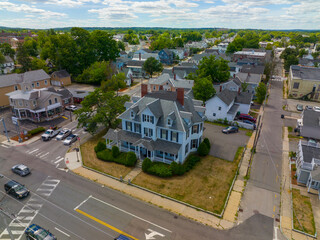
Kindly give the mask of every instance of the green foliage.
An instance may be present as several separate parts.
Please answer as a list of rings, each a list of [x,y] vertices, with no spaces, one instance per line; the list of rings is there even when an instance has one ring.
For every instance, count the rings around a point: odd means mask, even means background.
[[[84,70],[82,74],[77,77],[76,80],[78,82],[91,84],[95,84],[97,85],[101,84],[101,82],[105,81],[111,78],[112,74],[112,70],[110,66],[109,62],[101,61],[103,62],[94,62],[91,66]]]
[[[131,29],[130,31],[129,29],[128,34],[124,35],[124,39],[123,37],[124,42],[127,42],[132,45],[136,45],[140,43],[139,40],[138,36],[136,34],[135,35]]]
[[[46,72],[47,72],[48,74],[49,70],[45,61],[41,59],[35,58],[34,57],[31,61],[31,70],[35,70],[42,69]]]
[[[234,41],[229,44],[227,48],[226,53],[233,53],[237,51],[241,51],[244,48],[254,48],[258,49],[259,47],[259,37],[256,32],[250,31],[246,31],[243,35],[239,32],[238,36],[234,39]]]
[[[242,92],[246,92],[249,85],[247,82],[242,82],[241,85]]]
[[[143,69],[152,77],[153,73],[155,72],[159,72],[163,70],[163,67],[161,63],[153,57],[149,57],[144,63],[143,65]]]
[[[97,145],[94,147],[94,151],[97,153],[98,152],[100,152],[106,149],[106,142],[104,141],[99,141]]]
[[[0,52],[5,56],[9,56],[13,59],[14,59],[15,51],[16,50],[12,49],[10,44],[8,43],[4,43],[0,44]]]
[[[117,74],[112,76],[110,80],[102,81],[101,83],[101,87],[103,91],[118,91],[118,90],[126,87],[126,83],[125,80],[126,78],[124,73],[119,73]]]
[[[96,153],[97,158],[104,161],[113,162],[113,158],[112,153],[109,149],[106,149],[102,151]]]
[[[161,177],[171,177],[172,175],[172,171],[168,165],[164,163],[153,163],[151,167],[148,169],[148,173],[154,175]]]
[[[116,96],[114,92],[110,91],[104,93],[100,88],[96,88],[94,92],[92,92],[81,102],[82,108],[75,111],[78,121],[78,126],[81,127],[86,126],[89,133],[93,134],[97,129],[99,124],[101,124],[108,128],[116,127],[119,122],[117,116],[125,110],[124,104],[131,99],[126,95],[120,96]]]
[[[17,52],[17,59],[18,63],[22,65],[22,71],[24,71],[25,72],[30,70],[31,68],[31,61],[30,57],[26,48],[23,44],[19,43],[18,45]]]
[[[211,144],[208,138],[205,138],[203,141],[207,146],[210,151],[211,145]]]
[[[117,44],[118,48],[121,50],[125,51],[125,45],[122,41],[118,41]]]
[[[211,55],[209,58],[205,57],[200,61],[197,72],[199,78],[208,78],[213,83],[217,83],[226,82],[230,78],[230,74],[229,70],[228,61],[225,60],[221,58],[217,59],[216,59],[214,55]]]
[[[44,127],[39,127],[34,129],[33,129],[29,131],[28,130],[28,134],[33,135],[35,135],[46,130],[45,129]]]
[[[267,89],[266,85],[262,82],[261,81],[256,89],[256,93],[257,101],[259,104],[262,104],[266,96],[267,90]]]
[[[120,154],[119,148],[117,146],[113,146],[112,149],[112,156],[113,158],[117,158]]]
[[[300,49],[299,52],[299,58],[302,58],[303,56],[308,54],[308,52],[304,49]]]
[[[193,89],[193,91],[195,99],[200,100],[202,100],[204,103],[215,95],[215,93],[216,93],[212,83],[209,79],[205,77],[206,78],[201,78],[196,80],[194,85],[192,89]]]
[[[36,57],[38,54],[38,45],[36,40],[32,38],[27,37],[24,42],[23,45],[25,48],[29,56]]]
[[[177,163],[174,161],[170,164],[171,172],[172,170],[172,175],[176,175],[180,176],[184,174],[186,171],[185,166]]]
[[[210,150],[205,142],[201,142],[197,150],[197,151],[200,156],[204,156],[208,155]]]
[[[4,55],[0,52],[0,64],[1,64],[5,63],[5,59]]]
[[[185,166],[186,172],[190,171],[201,159],[199,156],[195,155],[191,154],[193,155],[189,155],[187,159],[185,161],[183,165]]]
[[[135,166],[136,162],[137,162],[137,158],[135,153],[131,152],[128,152],[126,156],[126,166]]]
[[[199,32],[191,31],[193,32],[188,32],[182,33],[182,35],[181,36],[185,43],[189,41],[196,41],[198,42],[202,40],[202,36]]]
[[[142,166],[142,170],[145,172],[147,172],[150,167],[152,166],[152,162],[149,158],[145,158],[143,161]]]
[[[299,61],[297,57],[293,55],[289,55],[284,61],[284,67],[286,71],[289,71],[291,65],[295,65],[299,64]]]

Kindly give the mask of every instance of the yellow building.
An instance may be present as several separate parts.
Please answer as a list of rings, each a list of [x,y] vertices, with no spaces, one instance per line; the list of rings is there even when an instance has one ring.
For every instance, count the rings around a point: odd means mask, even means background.
[[[51,84],[54,86],[66,86],[71,84],[71,78],[69,73],[65,70],[59,70],[61,71],[56,71],[52,73],[51,78]]]
[[[50,77],[43,69],[39,70],[29,71],[21,74],[13,73],[15,74],[0,75],[0,107],[10,106],[9,105],[9,99],[7,95],[5,94],[12,92],[12,91],[21,90],[27,91],[32,89],[36,89],[45,88],[50,86]]]
[[[288,79],[289,95],[293,98],[298,98],[307,99],[315,101],[320,101],[319,95],[320,91],[320,68],[308,67],[292,65],[290,68]]]

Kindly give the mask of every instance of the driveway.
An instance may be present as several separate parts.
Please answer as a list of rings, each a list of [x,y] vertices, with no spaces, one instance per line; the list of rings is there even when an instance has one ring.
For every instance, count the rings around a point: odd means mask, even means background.
[[[208,138],[211,144],[210,155],[223,159],[230,161],[234,161],[233,160],[238,148],[242,146],[245,147],[249,139],[249,137],[245,135],[247,131],[243,130],[239,130],[239,132],[238,133],[226,134],[222,133],[222,129],[225,128],[225,127],[208,123],[205,123],[204,128],[205,126],[205,130],[203,136],[204,138]]]

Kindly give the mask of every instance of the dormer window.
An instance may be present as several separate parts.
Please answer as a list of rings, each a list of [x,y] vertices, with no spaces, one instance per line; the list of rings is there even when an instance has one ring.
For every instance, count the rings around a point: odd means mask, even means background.
[[[33,100],[33,106],[36,106],[37,104],[36,100]]]
[[[136,116],[135,115],[134,111],[131,111],[130,114],[131,119],[132,119]]]
[[[172,120],[169,118],[167,118],[167,126],[172,126]]]

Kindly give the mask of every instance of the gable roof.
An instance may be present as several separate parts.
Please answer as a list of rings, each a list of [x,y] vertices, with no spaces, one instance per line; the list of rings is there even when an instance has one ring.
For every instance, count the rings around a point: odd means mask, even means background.
[[[57,77],[61,78],[70,77],[70,74],[65,70],[58,70],[60,71],[56,71],[51,74],[53,75],[54,73]]]
[[[144,63],[144,61],[132,60],[131,60],[127,62],[127,67],[142,67]]]
[[[301,79],[304,80],[320,80],[320,68],[308,67],[293,65],[290,67],[290,71],[292,74],[294,79],[295,78]]]
[[[248,65],[244,65],[243,67],[242,65],[241,72],[245,73],[256,74],[264,74],[264,70],[265,68],[264,66]]]
[[[303,126],[306,126],[314,128],[319,128],[320,130],[320,112],[315,111],[311,109],[305,109],[303,112]]]
[[[163,73],[163,74],[156,78],[153,78],[149,80],[149,84],[162,85],[169,81],[173,87],[177,88],[192,89],[192,88],[194,85],[194,80],[184,80],[186,79],[176,80],[178,79],[174,80],[168,73]]]
[[[225,89],[216,95],[219,98],[228,106],[234,101],[234,103],[243,104],[250,104],[253,96],[251,92],[242,92],[232,91],[226,88],[227,89]]]
[[[240,72],[236,74],[236,78],[237,77],[239,78],[241,82],[253,83],[258,84],[261,82],[261,75],[257,74],[253,74]]]
[[[231,91],[228,89],[224,89],[224,90],[217,94],[217,97],[221,99],[225,104],[229,106],[235,99],[235,96],[236,92]]]

